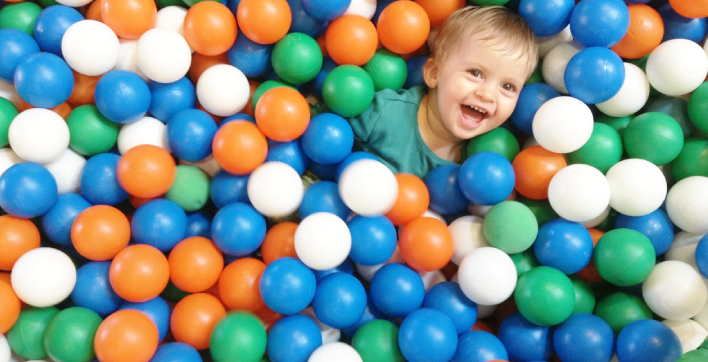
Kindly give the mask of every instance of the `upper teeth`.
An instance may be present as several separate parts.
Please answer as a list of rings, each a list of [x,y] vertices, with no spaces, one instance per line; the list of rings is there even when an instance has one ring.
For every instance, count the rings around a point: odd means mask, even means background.
[[[471,108],[479,112],[484,114],[485,112],[486,114],[486,111],[475,106],[471,106]]]

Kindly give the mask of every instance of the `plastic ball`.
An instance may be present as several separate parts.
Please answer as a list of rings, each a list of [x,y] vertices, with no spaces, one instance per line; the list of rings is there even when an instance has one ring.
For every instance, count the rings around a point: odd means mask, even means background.
[[[350,232],[343,220],[337,216],[333,214],[325,212],[319,212],[308,216],[300,223],[294,237],[294,244],[298,257],[309,267],[316,270],[325,270],[333,268],[342,263],[346,258],[351,250],[352,240]]]
[[[474,250],[465,257],[460,264],[458,275],[460,286],[465,295],[472,301],[481,305],[495,305],[500,303],[509,298],[513,293],[517,283],[517,274],[515,264],[508,255],[502,251],[498,249],[490,247],[482,247]],[[490,274],[495,277],[489,278]]]
[[[684,142],[683,134],[680,125],[670,116],[666,114],[658,112],[647,112],[635,118],[626,128],[623,137],[626,152],[629,156],[644,159],[658,166],[666,164],[674,160],[682,150]],[[652,147],[645,147],[648,142],[652,143]],[[660,137],[655,136],[659,133],[663,135]]]
[[[396,247],[397,238],[395,226],[386,218],[382,216],[369,217],[361,216],[356,216],[350,220],[347,224],[351,234],[352,242],[351,250],[349,255],[355,263],[363,265],[377,265],[383,263],[392,256]]]
[[[273,324],[268,333],[267,346],[267,352],[271,361],[276,362],[306,362],[309,357],[315,349],[322,345],[322,337],[319,329],[316,323],[311,319],[303,315],[297,314],[290,316],[284,317]]]
[[[614,351],[614,335],[611,328],[604,320],[597,316],[590,314],[581,313],[573,315],[555,329],[553,339],[554,350],[563,361],[572,362],[603,362],[611,359]]]
[[[135,53],[137,64],[142,73],[150,79],[157,82],[164,83],[172,83],[181,79],[188,70],[191,63],[191,52],[188,44],[180,34],[172,31],[161,29],[151,29],[143,34],[138,41]]]
[[[414,51],[423,46],[430,32],[430,20],[423,7],[414,2],[406,2],[404,3],[394,2],[385,7],[378,19],[377,25],[377,29],[381,43],[388,49],[393,52],[399,54],[406,54]]]
[[[573,312],[575,301],[575,291],[572,283],[568,277],[558,270],[547,266],[541,266],[532,269],[520,276],[514,295],[514,299],[522,315],[531,322],[543,326],[557,325],[566,320]]]
[[[304,218],[317,212],[328,212],[336,215],[345,221],[351,212],[340,198],[338,191],[338,187],[334,182],[326,181],[318,181],[306,189],[303,199],[298,211],[301,217]]]
[[[557,153],[567,153],[575,151],[584,145],[592,135],[593,121],[592,111],[581,101],[572,97],[563,96],[554,98],[549,100],[542,105],[535,114],[532,127],[534,137],[539,144],[549,151]],[[574,115],[571,122],[567,117],[568,113]]]
[[[210,196],[212,201],[217,208],[222,208],[230,203],[237,202],[248,203],[247,188],[247,183],[249,176],[244,176],[232,175],[225,171],[221,170],[218,174],[213,177],[210,186]]]
[[[59,159],[69,145],[69,130],[65,121],[57,114],[50,110],[41,108],[33,108],[24,111],[15,117],[10,126],[8,132],[9,144],[17,155],[25,161],[45,164]]]
[[[702,191],[708,184],[708,178],[701,176],[692,176],[684,179],[678,182],[670,189],[666,199],[666,208],[668,216],[676,226],[685,231],[693,233],[703,233],[708,232],[708,223],[706,218],[708,215],[708,208],[705,207],[705,201],[708,197],[708,195]]]
[[[231,312],[216,325],[213,330],[210,343],[210,352],[216,362],[224,362],[236,359],[246,362],[257,362],[261,360],[266,350],[266,331],[262,322],[253,314],[242,312]]]
[[[292,23],[288,32],[291,33],[303,33],[315,38],[316,38],[322,35],[326,29],[327,21],[317,19],[309,14],[305,9],[302,0],[292,0],[287,2],[290,8],[292,16]]]
[[[518,141],[512,133],[503,127],[498,127],[489,132],[471,139],[466,147],[467,155],[470,156],[480,152],[489,151],[497,153],[505,157],[511,162],[519,152],[520,149]]]
[[[354,142],[354,134],[350,125],[344,118],[332,113],[323,113],[312,118],[302,137],[302,144],[305,154],[313,161],[318,163],[327,165],[339,163],[347,157],[351,152]]]
[[[708,299],[708,290],[701,275],[689,265],[680,261],[664,261],[656,265],[642,285],[642,294],[647,304],[652,311],[663,318],[673,320],[682,320],[694,317],[702,310]]]
[[[227,172],[236,175],[245,175],[250,173],[263,163],[267,157],[268,147],[266,138],[256,125],[247,121],[228,122],[220,128],[219,128],[212,143],[212,148],[214,156],[220,167]],[[233,157],[233,155],[239,155],[239,157]]]
[[[333,20],[342,16],[350,5],[351,0],[338,0],[334,1],[314,0],[303,0],[302,4],[306,12],[313,17],[320,20]]]
[[[141,145],[131,149],[122,156],[119,161],[117,167],[117,177],[120,184],[129,194],[139,197],[146,198],[153,198],[161,195],[168,191],[175,179],[176,173],[176,168],[175,161],[168,152],[161,148],[151,145]]]
[[[477,305],[466,297],[457,283],[451,282],[443,282],[432,287],[425,297],[423,303],[423,308],[429,308],[439,310],[449,317],[455,326],[457,333],[461,334],[471,329],[477,318]]]
[[[460,170],[459,179],[460,187],[464,195],[470,202],[481,205],[491,205],[496,204],[506,199],[510,195],[514,188],[515,178],[514,171],[510,163],[505,157],[493,152],[486,151],[474,154],[467,159],[463,164]]]
[[[485,237],[483,231],[483,222],[482,218],[475,216],[467,215],[459,218],[450,223],[448,227],[452,234],[454,246],[451,261],[456,264],[459,265],[465,256],[478,248],[490,246]]]
[[[42,228],[49,239],[58,244],[65,245],[71,243],[70,234],[73,222],[80,212],[92,206],[84,197],[75,193],[68,193],[58,196],[57,200],[47,213],[42,217]]]
[[[616,348],[618,357],[621,361],[634,362],[644,361],[651,362],[662,362],[675,361],[682,355],[682,350],[680,341],[674,332],[667,326],[658,321],[646,319],[637,321],[629,324],[618,334]]]
[[[290,141],[282,143],[273,141],[268,141],[268,153],[266,158],[266,162],[279,161],[287,164],[295,170],[300,175],[304,174],[309,164],[309,159],[305,153],[299,140]]]
[[[500,325],[498,335],[508,353],[509,360],[524,360],[528,361],[541,360],[549,360],[553,351],[553,331],[552,327],[540,326],[532,323],[525,319],[519,312],[515,312],[504,319]]]
[[[16,261],[27,252],[40,247],[40,236],[38,228],[28,219],[17,218],[10,215],[0,216],[0,226],[2,226],[2,233],[0,237],[0,245],[5,253],[0,260],[0,270],[11,271]]]
[[[119,252],[112,261],[109,273],[110,282],[112,287],[118,295],[127,300],[133,302],[144,302],[154,298],[160,294],[165,288],[169,280],[169,265],[166,257],[157,249],[148,245],[131,245]]]
[[[159,147],[163,149],[168,150],[166,131],[166,126],[163,122],[151,117],[144,117],[139,120],[130,124],[125,125],[120,129],[117,140],[118,151],[122,154],[124,154],[133,148],[142,145],[151,145]]]
[[[239,32],[234,45],[228,50],[226,54],[229,63],[239,69],[248,77],[260,77],[272,71],[271,56],[273,49],[272,45],[261,44],[254,42],[240,32]]]
[[[2,317],[0,317],[0,332],[7,333],[17,321],[21,312],[20,300],[16,295],[11,286],[11,284],[1,280],[0,285],[0,301],[2,301],[2,305],[0,308],[0,312],[2,313]],[[7,346],[8,354],[6,359],[2,351],[0,353],[0,358],[5,358],[5,361],[9,361],[9,346]],[[6,340],[0,343],[4,343],[7,344]],[[0,347],[1,350],[4,347]]]
[[[243,109],[248,101],[250,93],[250,89],[247,78],[241,71],[231,65],[219,64],[211,67],[202,73],[196,86],[197,97],[201,105],[210,113],[219,116],[225,117],[235,114]]]
[[[646,70],[647,76],[650,84],[660,92],[666,95],[673,96],[677,96],[689,93],[695,90],[703,81],[708,73],[708,58],[705,51],[702,50],[698,44],[686,39],[674,39],[665,42],[658,46],[650,55],[647,61]],[[677,72],[677,67],[682,70]]]
[[[254,312],[266,306],[260,294],[259,287],[260,278],[267,265],[259,260],[249,257],[245,257],[236,260],[228,264],[221,273],[218,283],[219,296],[229,310],[240,309]]]
[[[113,362],[132,360],[135,361],[148,361],[154,354],[158,346],[158,333],[157,329],[151,320],[142,313],[134,310],[121,310],[107,317],[98,327],[94,340],[94,349],[97,357],[100,361]]]
[[[339,65],[349,64],[357,66],[362,66],[371,60],[377,50],[378,40],[378,34],[375,26],[371,21],[361,16],[355,15],[346,15],[333,20],[328,27],[325,37],[325,42],[328,55]]]
[[[583,226],[578,223],[571,222],[561,219],[557,219],[548,222],[541,226],[539,230],[539,234],[533,246],[535,256],[542,265],[553,267],[561,271],[567,275],[574,274],[586,267],[592,258],[593,248],[592,239],[589,232]]]
[[[666,4],[658,9],[662,20],[665,27],[665,31],[663,41],[679,38],[688,39],[700,43],[708,30],[706,20],[702,18],[687,18],[677,13],[670,4]]]
[[[55,305],[67,298],[71,293],[76,283],[76,270],[72,261],[65,253],[53,248],[42,247],[28,251],[21,256],[13,265],[11,277],[12,287],[18,298],[29,305],[36,307],[46,307]]]
[[[156,199],[147,202],[138,208],[135,212],[131,220],[131,232],[133,237],[137,243],[151,245],[162,251],[169,251],[183,239],[186,231],[187,223],[187,218],[185,212],[175,202],[164,199]]]
[[[241,203],[236,202],[228,205],[219,210],[212,221],[211,231],[214,242],[220,250],[228,254],[236,256],[242,256],[247,255],[256,250],[262,243],[266,233],[266,228],[265,219],[251,206]]]
[[[57,198],[57,187],[55,179],[47,169],[39,165],[27,162],[23,162],[14,165],[7,169],[0,178],[0,207],[6,212],[13,216],[20,218],[33,218],[44,214],[52,207]]]
[[[423,67],[428,57],[426,56],[415,56],[406,61],[407,71],[407,77],[403,88],[409,89],[413,87],[425,84],[423,77]]]
[[[225,6],[218,2],[200,2],[189,8],[184,19],[184,38],[190,47],[203,55],[212,56],[224,53],[233,45],[237,38],[237,24],[233,13]]]
[[[154,2],[147,0],[138,0],[122,1],[108,0],[102,2],[100,6],[100,13],[102,21],[107,25],[120,37],[126,39],[137,39],[152,28],[155,24],[157,15],[157,7]]]
[[[103,262],[90,262],[80,267],[77,271],[77,281],[74,289],[71,294],[71,300],[75,305],[89,309],[102,316],[112,313],[117,310],[123,300],[115,292],[110,285],[109,276],[110,262],[107,261]]]
[[[677,13],[689,18],[701,18],[708,17],[708,10],[704,7],[708,4],[703,0],[696,1],[676,0],[670,0],[669,2],[671,6],[675,9]]]
[[[688,106],[688,112],[691,122],[700,130],[704,132],[708,129],[708,119],[704,112],[707,103],[704,101],[708,99],[708,83],[704,83],[694,91],[689,99]]]
[[[184,110],[191,109],[195,106],[196,100],[196,93],[195,88],[191,81],[186,77],[182,77],[177,80],[168,84],[152,81],[148,83],[151,93],[151,102],[149,111],[151,115],[165,123],[169,122],[172,116]]]
[[[343,117],[350,117],[357,116],[364,112],[371,104],[374,98],[375,87],[371,78],[365,70],[353,65],[343,65],[332,69],[326,77],[322,86],[322,95],[326,105],[335,113]]]
[[[121,211],[111,206],[105,205],[95,205],[86,209],[79,214],[74,221],[71,228],[71,240],[78,253],[88,259],[96,261],[104,261],[112,259],[122,250],[128,245],[131,235],[131,228],[127,218]]]
[[[619,0],[595,0],[584,3],[580,3],[574,7],[570,20],[571,31],[575,40],[586,47],[609,47],[618,43],[625,35],[629,29],[630,21],[630,13],[625,3]]]
[[[453,243],[452,234],[444,223],[436,219],[425,217],[419,217],[405,225],[399,235],[399,246],[403,257],[407,265],[417,271],[433,271],[441,269],[449,262],[453,254]]]
[[[354,334],[352,342],[352,346],[359,354],[363,361],[386,361],[403,362],[404,358],[400,351],[398,340],[399,329],[393,323],[380,319],[374,319],[362,325]]]
[[[630,229],[616,229],[608,232],[602,236],[595,247],[593,259],[601,277],[610,283],[620,286],[632,286],[643,282],[650,274],[654,268],[656,255],[653,246],[647,237],[637,231]]]
[[[241,0],[238,7],[237,14],[237,20],[240,28],[247,37],[253,41],[260,44],[271,44],[275,43],[284,37],[288,32],[293,20],[292,13],[286,0]]]
[[[94,335],[102,321],[98,314],[88,309],[79,307],[72,307],[63,310],[56,315],[47,326],[44,335],[44,343],[48,356],[54,360],[61,361],[87,361],[95,356],[93,345]]]
[[[619,92],[625,81],[625,69],[621,58],[615,53],[607,48],[597,47],[592,47],[579,51],[569,62],[566,68],[564,78],[564,82],[570,94],[574,97],[588,104],[595,104],[604,102],[609,100]]]
[[[119,125],[103,116],[94,105],[83,105],[73,109],[66,121],[70,134],[70,147],[77,152],[83,155],[90,156],[109,151],[115,146],[119,132]]]
[[[40,49],[34,38],[21,30],[9,28],[0,30],[0,48],[2,52],[3,61],[0,65],[0,79],[10,83],[14,82],[14,75],[17,65],[27,57],[32,54],[38,53]]]
[[[294,140],[300,137],[305,132],[310,122],[310,113],[308,104],[304,97],[296,90],[286,87],[277,87],[267,91],[263,94],[256,107],[255,117],[259,128],[269,139],[280,142],[286,142]]]
[[[67,100],[71,94],[74,84],[73,74],[67,64],[59,57],[50,53],[37,53],[25,57],[17,66],[15,71],[14,80],[15,86],[19,95],[30,104],[37,107],[50,108],[56,107]]]
[[[642,216],[650,213],[658,209],[665,199],[667,191],[666,180],[660,169],[649,162],[641,159],[628,159],[619,162],[608,171],[606,177],[611,189],[610,205],[612,208],[623,214],[631,216]]]
[[[661,15],[653,8],[647,5],[641,4],[628,4],[629,16],[629,27],[623,38],[611,48],[614,51],[620,56],[627,59],[638,59],[647,55],[661,43],[665,33],[665,25]]]
[[[120,159],[120,156],[110,153],[103,153],[92,157],[87,161],[84,167],[80,182],[80,188],[83,195],[88,201],[94,204],[116,205],[127,199],[128,194],[118,182],[116,169]]]
[[[267,307],[277,313],[285,315],[290,315],[298,313],[305,309],[312,301],[315,295],[316,281],[314,274],[307,266],[297,259],[286,257],[275,260],[269,264],[263,272],[259,284],[260,294]]]
[[[4,28],[14,28],[25,32],[31,36],[33,33],[33,26],[42,9],[40,6],[34,3],[16,3],[14,4],[9,4],[0,11],[0,22]]]
[[[93,76],[101,75],[113,69],[118,61],[120,44],[116,35],[108,26],[101,22],[90,20],[83,20],[75,23],[68,28],[64,34],[61,43],[62,54],[67,63],[71,68],[84,75]]]
[[[681,342],[682,348],[683,351],[687,351],[686,353],[699,349],[701,345],[708,336],[708,331],[699,323],[693,320],[690,319],[686,320],[664,320],[662,323],[668,326],[677,336]]]
[[[614,224],[615,228],[628,228],[638,231],[649,238],[654,247],[655,252],[657,256],[664,254],[670,247],[674,240],[674,226],[666,213],[660,209],[657,210],[643,216],[633,217],[625,215],[619,215]]]
[[[568,164],[563,156],[549,151],[540,146],[534,146],[525,149],[518,154],[513,160],[512,166],[516,180],[514,187],[518,193],[524,196],[535,200],[539,200],[548,198],[548,187],[554,175]]]
[[[437,167],[429,172],[424,181],[429,192],[430,196],[430,208],[444,215],[455,214],[467,208],[468,202],[460,187],[459,178],[460,166],[456,165],[444,165]]]
[[[576,4],[571,0],[537,1],[539,0],[524,0],[519,3],[519,15],[526,21],[537,36],[542,37],[552,36],[560,32],[569,25],[572,12]]]
[[[66,149],[60,158],[46,165],[45,166],[54,177],[57,184],[57,189],[59,194],[79,191],[79,184],[81,174],[86,162],[85,158],[70,149]]]
[[[212,151],[212,143],[218,128],[216,124],[210,116],[205,112],[194,109],[186,109],[178,112],[169,118],[169,122],[166,127],[167,142],[170,150],[174,155],[185,161],[196,162],[204,159],[210,155]]]
[[[643,319],[650,319],[654,316],[642,298],[629,294],[618,292],[609,295],[599,301],[596,307],[595,314],[607,322],[611,327],[616,335],[627,325],[635,321]]]
[[[516,201],[504,201],[490,208],[484,219],[483,228],[484,235],[489,244],[509,254],[514,254],[527,250],[534,242],[538,233],[538,224],[534,213],[525,205]],[[516,224],[516,228],[509,228],[508,225],[509,220],[514,220]]]
[[[351,210],[358,214],[365,216],[375,216],[387,213],[394,205],[398,195],[398,184],[392,171],[381,162],[367,159],[362,159],[353,163],[343,171],[339,181],[339,191],[343,201]]]
[[[366,293],[361,283],[353,276],[346,273],[334,273],[325,277],[318,282],[317,287],[313,301],[313,309],[318,319],[323,323],[331,327],[340,329],[348,327],[357,322],[364,312],[366,305]]]
[[[583,222],[591,220],[602,214],[608,206],[611,196],[609,183],[603,174],[594,167],[582,164],[576,164],[565,167],[554,176],[549,185],[549,201],[555,213],[568,220],[578,222]]]
[[[138,42],[139,41],[135,40],[119,39],[120,45],[118,62],[113,70],[123,70],[131,72],[137,75],[147,83],[150,79],[142,72],[138,66],[137,61],[136,53]]]
[[[210,336],[218,322],[224,318],[226,311],[222,303],[215,296],[205,293],[196,293],[187,296],[178,302],[175,306],[170,317],[170,329],[176,341],[186,343],[199,350],[209,348]]]
[[[145,81],[136,74],[132,72],[124,70],[114,70],[101,77],[96,85],[95,94],[96,105],[99,111],[107,118],[114,122],[124,124],[132,123],[141,119],[147,112],[149,108],[151,100],[150,90]]]
[[[197,350],[193,347],[185,343],[177,342],[173,342],[164,344],[159,347],[150,361],[157,362],[202,362],[202,358]]]
[[[272,51],[272,65],[274,70],[279,77],[285,81],[292,84],[301,84],[306,83],[314,79],[322,68],[322,52],[316,41],[308,35],[300,33],[292,33],[287,35],[276,44]]]
[[[315,350],[307,361],[310,362],[324,362],[331,361],[335,359],[342,362],[362,362],[362,359],[355,349],[349,345],[342,342],[327,343],[319,347]]]
[[[297,172],[290,166],[282,162],[266,162],[253,171],[248,181],[247,191],[249,199],[255,208],[262,214],[269,217],[283,217],[289,215],[298,209],[302,200],[304,192],[301,179]]]
[[[386,215],[396,226],[402,226],[423,215],[428,210],[429,204],[429,194],[425,183],[415,175],[403,173],[396,174],[399,192],[396,202],[393,207]]]
[[[403,321],[400,328],[398,338],[401,351],[406,359],[413,362],[426,361],[449,361],[455,353],[458,339],[455,327],[451,320],[441,312],[433,309],[423,308],[408,315]]]
[[[377,271],[371,280],[371,285],[370,294],[374,304],[380,311],[386,315],[393,317],[404,317],[420,307],[423,301],[425,292],[423,282],[419,274],[413,270],[406,266],[398,263],[392,263],[384,266]]]
[[[569,93],[564,81],[565,70],[566,70],[568,63],[574,56],[585,48],[574,41],[565,41],[552,48],[545,56],[542,65],[542,71],[543,79],[558,92],[566,94]]]
[[[466,332],[458,336],[458,346],[454,356],[450,362],[459,362],[468,361],[472,362],[493,361],[500,361],[508,359],[508,355],[504,346],[500,340],[490,332],[472,329],[474,330]]]
[[[695,261],[697,265],[698,269],[705,278],[708,273],[708,242],[702,240],[704,239],[708,240],[707,238],[702,238],[698,243],[696,247],[695,254]]]
[[[55,307],[47,307],[45,308],[28,308],[20,313],[20,315],[12,329],[8,331],[6,340],[4,334],[2,339],[7,347],[8,361],[16,360],[20,358],[48,358],[44,344],[44,333],[48,325],[51,321],[60,311]]]
[[[618,93],[608,100],[597,104],[598,109],[605,114],[615,117],[622,117],[634,114],[644,106],[649,98],[650,88],[648,80],[645,74],[640,68],[633,64],[629,63],[624,63],[625,72],[624,82]]]

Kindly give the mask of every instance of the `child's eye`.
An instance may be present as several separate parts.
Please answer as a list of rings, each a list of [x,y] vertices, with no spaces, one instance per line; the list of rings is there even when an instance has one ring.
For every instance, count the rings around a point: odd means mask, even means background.
[[[502,85],[502,88],[507,91],[513,91],[515,90],[515,86],[511,84],[506,84]]]
[[[477,69],[473,69],[469,71],[470,74],[475,77],[479,77],[481,76],[481,72]]]

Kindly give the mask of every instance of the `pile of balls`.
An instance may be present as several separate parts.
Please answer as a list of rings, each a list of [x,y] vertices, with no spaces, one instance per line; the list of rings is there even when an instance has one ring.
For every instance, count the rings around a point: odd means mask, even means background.
[[[223,0],[6,0],[0,9],[0,295],[0,362],[35,360],[63,362],[260,362],[415,362],[542,361],[577,362],[699,362],[708,356],[708,163],[708,0]],[[424,86],[421,71],[428,55],[427,36],[456,10],[468,5],[504,5],[519,13],[539,37],[540,64],[523,90],[509,122],[468,142],[463,163],[437,167],[425,177],[393,172],[370,153],[353,151],[355,136],[347,120],[366,111],[378,90]]]

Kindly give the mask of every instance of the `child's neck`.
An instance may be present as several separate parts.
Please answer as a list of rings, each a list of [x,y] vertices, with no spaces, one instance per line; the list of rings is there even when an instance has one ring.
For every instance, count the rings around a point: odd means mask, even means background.
[[[431,107],[429,107],[429,96],[425,95],[420,104],[417,115],[419,131],[424,142],[435,155],[445,160],[453,162],[458,162],[460,158],[460,154],[462,142],[451,134],[437,118],[434,114]]]

